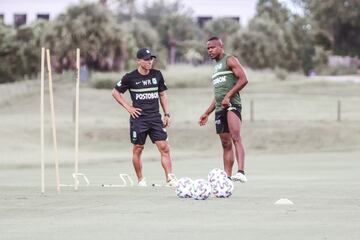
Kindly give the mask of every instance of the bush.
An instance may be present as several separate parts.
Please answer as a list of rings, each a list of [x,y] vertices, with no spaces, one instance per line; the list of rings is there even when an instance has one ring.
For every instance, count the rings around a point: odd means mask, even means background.
[[[257,17],[250,22],[248,28],[239,31],[231,35],[229,39],[229,45],[231,52],[247,65],[255,69],[263,69],[268,68],[273,69],[277,67],[291,71],[298,71],[301,67],[301,61],[299,58],[298,53],[300,45],[297,43],[295,38],[292,33],[292,29],[290,24],[279,25],[272,19],[264,17]]]
[[[95,73],[93,73],[90,78],[91,86],[97,89],[110,89],[114,88],[115,85],[121,78],[125,73],[109,72],[111,73],[97,72]]]
[[[211,76],[213,72],[212,65],[201,65],[195,66],[184,64],[180,64],[176,65],[170,65],[163,73],[167,86],[175,88],[184,88],[205,87],[212,87]]]
[[[39,53],[38,49],[36,45],[36,41],[31,27],[23,26],[15,30],[11,28],[0,24],[0,60],[1,64],[0,69],[0,83],[11,82],[15,81],[22,78],[26,75],[32,77],[37,73],[39,66]]]
[[[334,76],[341,75],[353,75],[357,74],[358,70],[356,67],[339,66],[333,67],[328,66],[324,66],[320,68],[319,67],[317,74],[320,75],[330,75]]]
[[[228,36],[240,30],[241,28],[239,21],[229,18],[223,17],[221,18],[216,18],[209,21],[205,23],[204,28],[205,35],[206,39],[211,38],[209,37],[217,36],[221,38],[224,42],[226,46],[227,38]]]
[[[167,86],[171,88],[182,88],[205,87],[212,87],[211,81],[212,67],[211,65],[200,65],[196,67],[191,65],[183,64],[177,65],[171,65],[165,70],[161,70],[165,79]],[[113,72],[111,73],[97,72],[92,74],[90,79],[92,87],[99,89],[112,89],[125,73],[126,72]]]
[[[280,80],[286,80],[288,76],[288,72],[284,69],[280,68],[276,67],[278,68],[275,68],[274,72],[276,77]]]
[[[109,79],[99,79],[97,80],[96,80],[91,84],[94,88],[99,89],[110,89],[114,88],[114,87],[116,83],[116,81]]]

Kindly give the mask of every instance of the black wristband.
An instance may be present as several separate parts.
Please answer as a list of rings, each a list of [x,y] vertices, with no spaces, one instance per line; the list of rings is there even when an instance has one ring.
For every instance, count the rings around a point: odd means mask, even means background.
[[[163,115],[170,118],[170,114],[168,113],[166,113]]]

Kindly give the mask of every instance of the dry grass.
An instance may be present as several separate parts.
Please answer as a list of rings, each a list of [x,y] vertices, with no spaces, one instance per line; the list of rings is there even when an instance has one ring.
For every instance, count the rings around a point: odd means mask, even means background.
[[[99,90],[83,85],[80,92],[80,172],[85,173],[92,183],[90,187],[80,186],[79,191],[64,187],[61,194],[56,194],[53,164],[53,157],[48,100],[46,94],[46,195],[40,195],[39,94],[37,90],[24,95],[20,94],[9,99],[0,109],[0,171],[0,231],[2,240],[27,239],[83,239],[192,239],[196,240],[229,238],[258,239],[276,240],[280,237],[294,239],[344,239],[344,231],[349,239],[358,239],[360,232],[358,225],[359,215],[359,180],[360,118],[359,114],[360,98],[360,85],[349,83],[332,83],[288,77],[287,81],[276,81],[272,72],[249,72],[249,83],[242,95],[244,105],[242,134],[246,148],[246,171],[249,181],[245,184],[235,183],[234,194],[228,199],[211,199],[204,201],[177,198],[172,188],[99,188],[100,184],[120,184],[118,173],[128,173],[134,178],[128,129],[128,115],[112,98],[110,89]],[[222,166],[222,153],[219,140],[215,133],[213,119],[204,127],[199,127],[197,123],[198,117],[206,108],[213,97],[212,87],[176,88],[171,84],[168,93],[173,123],[169,131],[174,170],[178,177],[205,178],[211,169]],[[74,136],[73,109],[74,89],[70,80],[55,81],[55,105],[57,119],[61,183],[73,183]],[[145,175],[149,183],[164,183],[164,176],[157,151],[148,139],[143,156]],[[344,110],[344,122],[335,122],[336,99],[342,99]],[[280,198],[289,198],[295,205],[281,206],[273,203]],[[255,122],[249,121],[249,104],[253,99],[255,108]],[[7,89],[16,89],[19,85],[7,85]]]
[[[301,78],[297,75],[289,75],[288,81],[280,81],[274,78],[274,73],[268,71],[258,72],[248,71],[249,83],[242,93],[243,105],[243,117],[244,121],[242,133],[248,152],[296,152],[302,149],[306,151],[327,151],[333,149],[355,149],[360,147],[360,141],[357,137],[360,133],[360,128],[358,123],[360,119],[360,112],[358,108],[360,104],[360,85],[353,83],[338,83],[318,81]],[[128,137],[128,115],[112,98],[110,89],[98,90],[83,84],[81,89],[80,100],[80,147],[83,158],[92,159],[91,155],[96,156],[100,155],[107,156],[122,149],[127,154],[130,148]],[[192,88],[176,88],[178,79],[173,80],[172,76],[186,71],[179,66],[178,70],[167,68],[168,82],[175,81],[170,84],[168,93],[173,123],[169,131],[173,151],[180,153],[184,151],[191,152],[203,151],[207,149],[218,152],[219,142],[214,130],[212,118],[206,127],[200,128],[197,123],[199,115],[207,108],[213,97],[212,86]],[[3,163],[16,165],[20,164],[37,165],[38,152],[33,150],[39,148],[39,93],[37,89],[31,93],[9,99],[0,110],[1,118],[0,142],[4,156]],[[73,148],[73,106],[74,92],[72,81],[63,79],[55,81],[55,101],[60,153],[65,161],[71,161]],[[47,101],[46,131],[49,154],[51,154],[51,139],[49,106]],[[342,102],[342,122],[337,122],[337,100]],[[255,122],[250,122],[250,101],[253,101]],[[188,69],[188,73],[194,74],[200,69]],[[157,152],[154,148],[150,147],[151,151]],[[48,101],[48,95],[44,100]],[[18,88],[15,83],[14,89]]]

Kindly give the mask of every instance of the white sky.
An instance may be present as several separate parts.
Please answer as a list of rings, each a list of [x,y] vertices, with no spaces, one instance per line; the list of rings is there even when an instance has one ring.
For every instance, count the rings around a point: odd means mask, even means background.
[[[193,9],[194,16],[211,16],[215,17],[222,16],[227,16],[240,17],[242,24],[248,21],[255,13],[256,0],[181,0],[184,5]],[[80,2],[80,0],[58,0],[54,1],[48,0],[0,0],[0,14],[4,14],[5,23],[12,24],[13,20],[13,15],[16,13],[27,13],[27,21],[30,22],[36,19],[36,15],[40,13],[49,13],[52,20],[57,15],[65,10],[70,4]],[[109,5],[112,6],[115,1],[113,0],[108,0]],[[139,5],[147,0],[137,0]],[[85,0],[88,1],[98,1],[96,0]]]
[[[186,6],[192,8],[194,17],[201,16],[208,16],[219,17],[223,16],[236,17],[240,17],[241,25],[246,25],[249,20],[253,17],[255,13],[257,0],[179,0]],[[0,14],[4,14],[4,19],[6,24],[13,24],[13,15],[16,13],[27,13],[27,22],[30,22],[36,19],[36,14],[46,13],[50,14],[50,19],[55,18],[60,13],[64,11],[70,4],[79,3],[81,0],[4,0],[0,0]],[[153,1],[151,0],[136,0],[140,7],[145,2]],[[108,0],[108,4],[111,8],[117,0],[115,0]],[[290,3],[290,0],[279,0],[282,2]],[[83,1],[87,1],[98,2],[98,0],[82,0]],[[169,1],[173,0],[166,0]]]
[[[20,14],[27,13],[27,21],[28,23],[36,19],[36,15],[44,13],[50,14],[50,19],[54,19],[59,13],[65,11],[66,7],[73,3],[80,2],[77,0],[52,0],[54,1],[48,0],[0,0],[0,14],[4,14],[4,20],[6,24],[13,24],[13,18],[14,14]]]
[[[223,16],[236,17],[240,17],[240,22],[244,25],[253,17],[255,13],[257,0],[180,0],[186,5],[193,9],[194,13],[194,16],[208,16],[219,17]]]

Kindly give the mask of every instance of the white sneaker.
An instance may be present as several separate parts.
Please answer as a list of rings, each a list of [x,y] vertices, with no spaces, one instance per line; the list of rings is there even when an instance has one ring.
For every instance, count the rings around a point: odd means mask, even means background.
[[[137,186],[142,187],[147,187],[147,184],[146,179],[147,178],[143,177],[142,180],[139,181]]]
[[[245,175],[240,172],[237,172],[236,174],[231,177],[231,180],[235,181],[239,181],[243,183],[246,183],[247,181],[247,179]]]
[[[169,187],[176,187],[178,179],[177,181],[177,179],[175,175],[173,174],[169,174],[168,176],[169,180],[164,184],[164,186]]]

